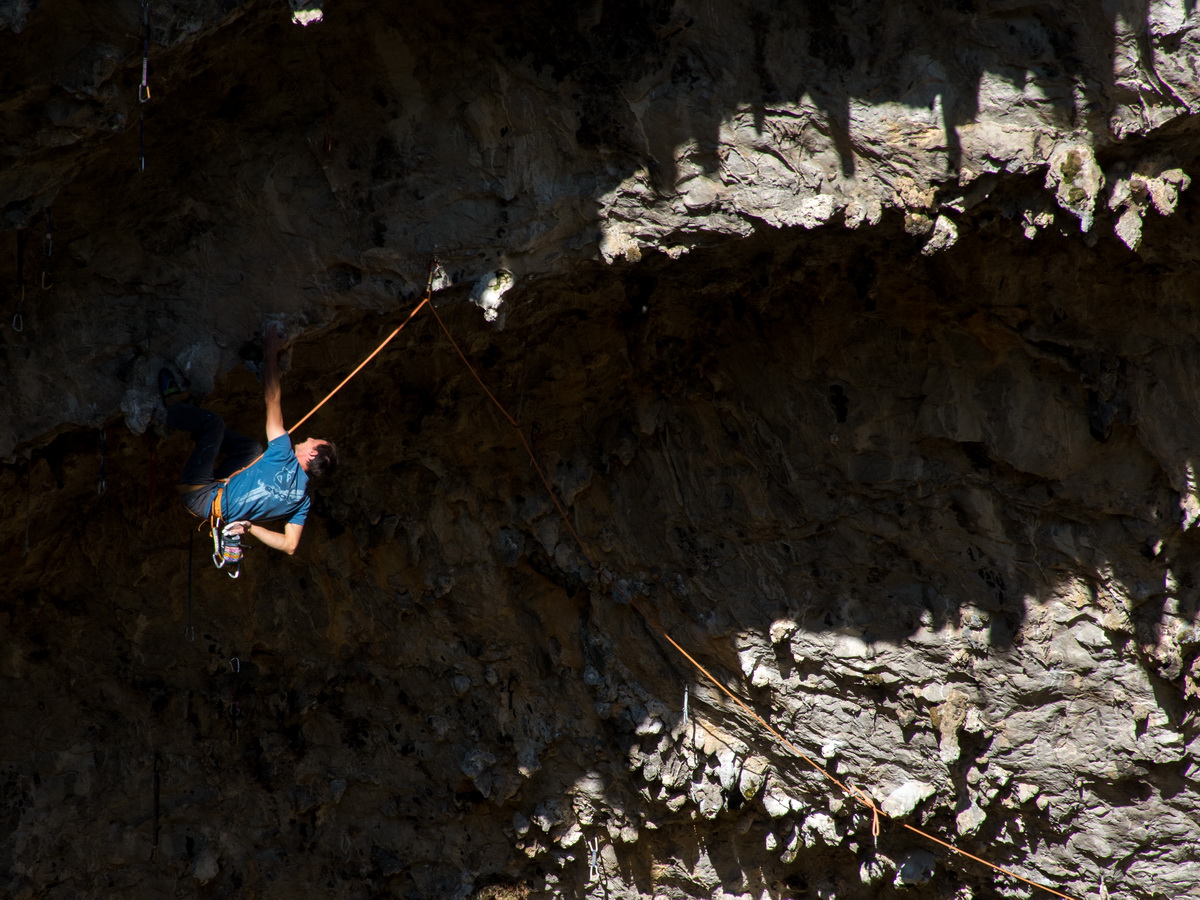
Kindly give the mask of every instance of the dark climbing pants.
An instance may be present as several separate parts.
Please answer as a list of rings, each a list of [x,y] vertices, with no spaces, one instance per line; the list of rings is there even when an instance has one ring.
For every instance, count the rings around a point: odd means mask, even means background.
[[[179,479],[180,485],[203,485],[199,489],[183,495],[181,500],[189,510],[201,518],[207,518],[218,482],[253,462],[262,452],[261,446],[249,437],[226,429],[224,421],[219,415],[187,403],[178,403],[167,410],[166,420],[168,427],[189,432],[195,445]],[[223,455],[219,468],[216,461]]]

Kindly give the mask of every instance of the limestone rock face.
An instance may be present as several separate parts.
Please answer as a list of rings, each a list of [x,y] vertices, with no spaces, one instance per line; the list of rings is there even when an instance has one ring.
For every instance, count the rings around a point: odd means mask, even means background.
[[[0,894],[13,897],[188,896],[752,898],[1027,897],[1034,889],[915,834],[905,824],[1073,897],[1184,897],[1200,893],[1197,757],[1200,324],[1196,320],[1199,12],[1190,0],[905,3],[654,0],[448,4],[372,2],[0,0],[0,450],[4,583],[0,590]],[[433,303],[302,429],[342,447],[340,477],[318,489],[300,552],[290,558],[253,544],[236,582],[209,566],[207,541],[173,496],[189,442],[164,428],[153,375],[170,363],[232,428],[261,433],[260,334],[268,318],[286,329],[285,421],[295,423],[406,317],[429,286]],[[786,736],[783,745],[698,666]],[[525,435],[482,392],[464,357]]]

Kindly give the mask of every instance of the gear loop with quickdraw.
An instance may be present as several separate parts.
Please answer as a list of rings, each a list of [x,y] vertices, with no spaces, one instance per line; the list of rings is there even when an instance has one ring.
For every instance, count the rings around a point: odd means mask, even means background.
[[[214,518],[212,525],[212,532],[214,548],[212,559],[217,569],[229,568],[227,572],[230,578],[237,579],[240,575],[240,568],[245,550],[241,538],[249,523],[244,521],[224,522],[219,518]]]

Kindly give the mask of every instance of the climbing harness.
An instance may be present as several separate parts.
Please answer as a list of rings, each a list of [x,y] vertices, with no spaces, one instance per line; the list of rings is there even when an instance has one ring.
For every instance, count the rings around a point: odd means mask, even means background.
[[[224,521],[222,513],[222,502],[225,488],[233,476],[250,468],[258,459],[219,482],[212,499],[209,516],[207,518],[213,543],[212,562],[219,570],[229,566],[228,574],[231,579],[239,578],[244,551],[241,541],[241,533],[234,530],[234,526],[248,524],[239,522],[229,523]]]
[[[26,292],[24,276],[24,263],[26,240],[27,236],[24,228],[17,228],[17,258],[16,262],[17,282],[17,306],[11,326],[14,331],[19,333],[23,331],[23,306]]]
[[[98,495],[103,496],[106,491],[106,445],[105,430],[101,429],[99,435],[99,471],[97,489]]]
[[[54,286],[50,276],[53,250],[53,240],[51,226],[51,214],[48,208],[45,212],[45,234],[43,246],[43,268],[41,280],[41,286],[43,290],[49,290]]]
[[[145,117],[144,106],[150,99],[150,90],[148,78],[148,62],[150,38],[149,13],[149,0],[143,0],[142,4],[143,20],[143,47],[141,81],[139,88],[139,171],[145,171]]]

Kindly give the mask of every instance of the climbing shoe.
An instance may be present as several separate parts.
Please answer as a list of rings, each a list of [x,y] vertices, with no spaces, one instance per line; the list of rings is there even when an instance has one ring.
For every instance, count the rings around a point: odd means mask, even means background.
[[[158,386],[161,398],[165,406],[168,405],[168,398],[174,397],[181,398],[185,393],[184,389],[179,385],[170,369],[163,367],[158,374]]]

